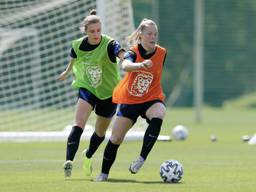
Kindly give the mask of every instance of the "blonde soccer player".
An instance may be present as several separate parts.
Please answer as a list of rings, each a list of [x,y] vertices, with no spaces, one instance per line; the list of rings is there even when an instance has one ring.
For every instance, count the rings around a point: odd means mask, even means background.
[[[123,70],[127,72],[124,78],[122,79],[114,90],[113,97],[113,102],[119,104],[117,115],[113,125],[112,134],[105,148],[101,171],[100,175],[94,181],[107,181],[110,169],[115,160],[118,149],[124,138],[127,132],[136,122],[138,117],[140,116],[146,120],[148,124],[144,137],[140,154],[136,160],[130,164],[129,170],[132,174],[136,174],[145,162],[159,135],[166,109],[164,103],[164,96],[161,85],[161,80],[163,67],[167,52],[166,49],[157,44],[158,31],[157,26],[154,21],[147,19],[143,19],[138,27],[129,38],[131,42],[136,42],[125,55],[122,64]]]

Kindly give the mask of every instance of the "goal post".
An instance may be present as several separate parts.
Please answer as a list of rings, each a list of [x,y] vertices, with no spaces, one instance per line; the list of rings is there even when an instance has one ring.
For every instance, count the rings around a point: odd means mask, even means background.
[[[124,48],[127,48],[125,38],[132,33],[134,29],[133,13],[131,0],[51,0],[34,0],[18,1],[6,0],[0,3],[0,55],[1,59],[0,66],[0,140],[25,140],[30,138],[33,140],[49,138],[66,138],[67,131],[63,129],[73,124],[74,114],[74,109],[77,99],[77,90],[72,90],[71,83],[73,79],[71,75],[64,81],[58,81],[57,77],[65,68],[69,60],[69,54],[71,47],[71,41],[84,35],[79,29],[84,17],[89,14],[90,10],[95,8],[102,20],[102,24],[103,32],[119,41]],[[131,132],[131,139],[137,138],[141,139],[146,126],[140,119],[135,128],[130,131],[136,131],[140,128],[140,133],[135,134]],[[95,115],[92,114],[88,123],[89,126],[94,126],[95,122]]]
[[[115,39],[119,40],[122,46],[123,47],[127,48],[126,39],[126,38],[134,29],[134,21],[133,17],[132,4],[130,0],[113,0],[109,1],[105,0],[97,0],[96,3],[97,11],[99,16],[100,16],[103,26],[103,32],[107,34],[111,34],[111,36]],[[118,14],[111,14],[113,13],[120,13]],[[124,26],[121,29],[120,26]]]

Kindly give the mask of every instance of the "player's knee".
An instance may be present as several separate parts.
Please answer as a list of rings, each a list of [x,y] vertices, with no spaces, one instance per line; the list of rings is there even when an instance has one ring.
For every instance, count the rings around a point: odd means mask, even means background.
[[[81,127],[83,130],[85,126],[85,121],[83,120],[76,119],[75,122],[75,126]]]
[[[162,119],[163,121],[165,114],[165,110],[160,110],[155,113],[151,114],[151,119],[155,118]]]
[[[118,144],[119,146],[122,142],[123,140],[123,137],[119,135],[111,135],[110,139],[113,144]]]
[[[106,132],[105,130],[101,130],[97,129],[97,131],[95,128],[95,134],[96,132],[97,136],[102,137],[104,137]]]
[[[158,104],[153,105],[148,111],[146,114],[149,119],[156,118],[163,119],[165,115],[166,111],[166,109],[164,105],[160,103],[156,103]]]

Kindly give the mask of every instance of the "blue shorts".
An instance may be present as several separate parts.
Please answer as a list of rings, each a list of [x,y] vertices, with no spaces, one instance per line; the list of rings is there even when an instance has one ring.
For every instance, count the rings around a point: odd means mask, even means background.
[[[95,109],[95,113],[98,115],[108,118],[109,118],[113,117],[116,111],[117,106],[118,105],[112,102],[112,97],[108,98],[109,99],[102,100],[98,98],[89,91],[87,89],[83,88],[79,88],[79,97],[87,102],[92,106],[93,110]]]
[[[131,119],[133,122],[133,124],[136,123],[138,117],[140,116],[145,119],[146,119],[147,123],[151,122],[150,121],[146,116],[146,111],[154,104],[159,102],[165,104],[160,100],[154,100],[152,101],[151,101],[139,104],[120,104],[118,108],[117,116],[121,117],[125,117]]]

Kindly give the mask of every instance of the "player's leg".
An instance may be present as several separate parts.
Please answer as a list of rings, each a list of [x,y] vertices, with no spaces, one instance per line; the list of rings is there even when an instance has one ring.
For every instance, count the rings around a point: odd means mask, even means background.
[[[112,103],[112,98],[110,98],[106,100],[100,100],[97,104],[95,108],[95,113],[97,114],[97,118],[95,126],[95,131],[91,137],[90,141],[89,148],[84,150],[83,152],[84,160],[83,167],[84,171],[87,176],[91,175],[92,171],[92,163],[91,158],[105,138],[105,133],[108,128],[112,118],[116,111],[116,104]]]
[[[143,143],[140,155],[137,160],[132,163],[129,169],[131,173],[136,174],[142,166],[144,163],[147,157],[154,145],[158,137],[160,132],[163,119],[165,114],[165,109],[166,111],[164,104],[160,102],[157,102],[149,105],[152,105],[146,110],[145,117],[146,117],[149,124],[147,128],[143,139]]]
[[[113,129],[112,130],[112,134],[109,141],[108,142],[104,151],[102,166],[101,173],[95,180],[96,181],[105,181],[107,180],[110,169],[114,162],[115,161],[118,149],[124,138],[128,130],[132,127],[133,123],[134,122],[130,119],[125,117],[117,117],[114,123]]]
[[[83,156],[84,158],[83,163],[83,167],[85,175],[90,176],[92,172],[92,162],[91,158],[105,138],[105,133],[111,121],[111,118],[106,118],[101,116],[97,116],[96,124],[95,127],[95,131],[92,135],[90,139],[89,147],[83,151]]]
[[[68,137],[66,151],[66,161],[64,164],[64,173],[66,177],[72,176],[71,175],[72,167],[72,163],[79,146],[81,136],[83,132],[84,127],[90,115],[93,108],[88,102],[80,98],[79,97],[77,104],[75,114],[75,121],[71,131]]]

